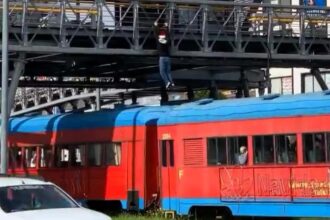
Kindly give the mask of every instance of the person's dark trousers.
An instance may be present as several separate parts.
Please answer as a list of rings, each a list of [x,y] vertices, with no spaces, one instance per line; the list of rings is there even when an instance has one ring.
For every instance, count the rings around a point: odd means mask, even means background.
[[[160,56],[159,59],[159,66],[160,74],[166,86],[169,83],[173,83],[173,81],[171,75],[171,64],[170,57],[164,56]]]

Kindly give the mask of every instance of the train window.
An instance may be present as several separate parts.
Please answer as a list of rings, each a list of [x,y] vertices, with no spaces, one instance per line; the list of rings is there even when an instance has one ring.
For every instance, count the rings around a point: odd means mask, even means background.
[[[292,163],[297,163],[297,150],[296,135],[288,134],[281,135],[277,135],[255,136],[253,137],[254,155],[254,164],[262,164],[275,163],[279,164]]]
[[[24,156],[24,163],[25,167],[31,168],[35,168],[37,164],[37,148],[35,147],[27,147],[26,149],[25,147]]]
[[[247,163],[247,137],[231,137],[227,139],[228,157],[228,164],[232,165],[236,164],[241,165],[246,165]]]
[[[275,156],[276,162],[277,163],[296,163],[297,161],[297,150],[296,135],[276,135],[275,138],[275,152],[276,158]]]
[[[174,165],[174,150],[173,141],[169,141],[170,146],[169,144],[170,151],[169,149],[170,156],[169,154],[170,166],[173,167]]]
[[[101,166],[102,164],[103,147],[104,145],[96,143],[92,144],[90,144],[87,146],[88,150],[87,159],[88,157],[88,165],[91,166]]]
[[[254,157],[254,162],[255,164],[270,163],[274,163],[274,143],[273,136],[269,135],[267,136],[255,136],[253,137]]]
[[[70,161],[71,166],[84,166],[86,165],[85,158],[86,153],[85,152],[85,145],[78,145],[76,146],[72,146],[70,150],[71,150],[71,154]]]
[[[173,140],[162,140],[161,143],[161,150],[162,156],[161,154],[162,161],[162,165],[163,167],[170,166],[174,167],[174,153]]]
[[[165,141],[161,141],[161,145],[162,161],[162,166],[165,167],[167,166],[167,158],[166,160],[167,156],[167,152],[166,143]]]
[[[324,163],[326,160],[327,151],[326,148],[326,142],[325,133],[312,133],[310,134],[303,134],[303,141],[304,161],[306,163]]]
[[[208,165],[223,165],[227,164],[226,142],[226,138],[209,138],[208,140],[207,149]]]
[[[9,150],[9,167],[14,169],[15,168],[21,168],[22,166],[22,149],[17,147],[10,147]]]
[[[106,144],[106,164],[109,165],[117,166],[120,165],[121,161],[121,144],[119,143],[108,143],[110,144]]]
[[[247,160],[246,153],[244,152],[240,153],[240,148],[244,146],[246,151],[247,141],[247,137],[224,137],[222,138],[208,138],[207,147],[207,151],[208,165],[231,165],[238,164],[242,165],[246,164]]]
[[[56,149],[57,149],[56,156],[56,166],[59,167],[68,167],[69,163],[70,153],[69,148],[66,146],[57,146]]]
[[[217,152],[218,148],[216,146],[216,138],[209,138],[207,141],[207,161],[208,165],[217,165],[217,154],[218,154]]]
[[[41,147],[40,150],[40,167],[52,167],[52,151],[51,147]]]

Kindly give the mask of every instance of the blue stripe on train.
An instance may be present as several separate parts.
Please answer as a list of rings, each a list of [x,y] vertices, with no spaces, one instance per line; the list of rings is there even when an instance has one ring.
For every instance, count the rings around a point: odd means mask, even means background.
[[[285,217],[330,217],[330,199],[315,199],[297,198],[292,202],[284,201],[280,201],[280,199],[265,199],[263,202],[261,198],[257,202],[251,201],[244,201],[240,200],[235,202],[233,201],[222,201],[218,198],[194,198],[188,199],[170,198],[166,198],[161,201],[162,208],[165,210],[173,210],[180,214],[184,215],[188,214],[189,210],[192,206],[225,206],[231,209],[233,215],[238,216],[262,216]]]
[[[144,205],[144,199],[140,198],[139,199],[139,207],[137,207],[141,210],[145,208]],[[121,200],[122,207],[125,211],[128,207],[127,200]]]

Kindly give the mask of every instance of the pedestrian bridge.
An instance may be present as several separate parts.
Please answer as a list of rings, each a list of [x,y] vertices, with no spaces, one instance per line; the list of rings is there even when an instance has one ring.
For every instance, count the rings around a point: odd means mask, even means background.
[[[330,68],[330,31],[329,27],[330,17],[330,8],[246,3],[205,0],[116,0],[112,1],[100,0],[89,1],[73,0],[16,0],[9,3],[9,39],[10,77],[19,87],[66,88],[86,88],[145,89],[152,86],[159,94],[162,83],[159,79],[157,60],[156,42],[153,33],[153,25],[155,21],[168,22],[171,34],[172,74],[176,84],[191,91],[196,88],[235,89],[240,90],[244,89],[247,96],[250,88],[265,88],[269,79],[268,67],[304,67],[313,69],[313,73],[322,83],[322,78],[318,75],[317,67]],[[28,106],[25,98],[19,101],[23,109]],[[13,97],[14,85],[13,87],[9,97]],[[16,73],[16,78],[12,77],[11,73]],[[324,81],[322,88],[327,89]]]
[[[290,6],[199,0],[131,0],[109,1],[101,0],[89,1],[49,0],[45,1],[17,0],[10,2],[10,43],[9,48],[11,52],[23,52],[43,54],[58,53],[77,54],[141,56],[155,55],[155,43],[153,37],[152,26],[155,21],[161,20],[169,22],[172,35],[172,53],[174,57],[224,58],[240,64],[249,59],[273,60],[274,64],[279,66],[308,65],[305,61],[316,61],[320,65],[329,65],[326,61],[330,59],[329,23],[330,19],[329,8],[325,8],[298,6]]]

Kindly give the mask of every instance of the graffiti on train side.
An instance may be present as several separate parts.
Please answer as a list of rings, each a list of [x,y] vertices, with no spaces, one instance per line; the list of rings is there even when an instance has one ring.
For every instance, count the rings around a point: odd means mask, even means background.
[[[233,198],[247,197],[251,196],[251,191],[253,194],[254,184],[253,179],[248,177],[244,178],[237,178],[233,177],[235,178],[221,178],[220,184],[221,188],[221,195],[222,197]]]
[[[330,181],[312,180],[307,181],[305,180],[293,180],[291,183],[290,188],[295,191],[310,197],[328,197],[330,194]]]
[[[308,178],[300,179],[276,178],[270,176],[264,175],[259,175],[254,178],[246,177],[242,177],[220,178],[221,196],[231,198],[242,198],[258,196],[262,197],[266,196],[273,197],[330,197],[330,181],[326,180],[306,179]]]

